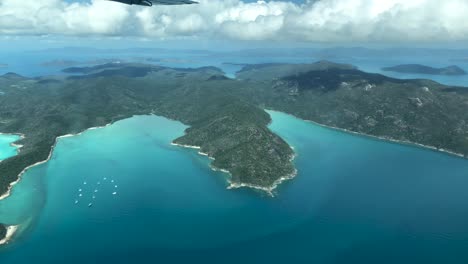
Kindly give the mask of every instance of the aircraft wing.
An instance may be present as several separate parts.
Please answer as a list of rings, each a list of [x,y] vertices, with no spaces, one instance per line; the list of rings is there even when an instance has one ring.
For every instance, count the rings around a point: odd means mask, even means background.
[[[161,5],[182,5],[191,4],[195,4],[199,3],[191,0],[108,0],[111,1],[118,2],[131,5],[140,5],[144,6]]]
[[[151,2],[155,5],[178,5],[193,4],[197,4],[199,3],[194,1],[188,0],[151,0]]]

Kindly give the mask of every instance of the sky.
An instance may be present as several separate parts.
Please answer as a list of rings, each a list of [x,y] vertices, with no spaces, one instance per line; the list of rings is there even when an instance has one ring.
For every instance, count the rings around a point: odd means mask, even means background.
[[[104,0],[0,0],[0,38],[4,46],[6,41],[35,38],[59,41],[65,39],[88,41],[98,39],[115,40],[150,41],[189,41],[218,43],[229,41],[233,42],[318,43],[332,43],[338,45],[350,43],[385,44],[392,43],[406,44],[429,43],[468,43],[468,0],[367,0],[261,1],[233,0],[199,0],[200,4],[185,6],[157,6],[149,7],[130,6]]]

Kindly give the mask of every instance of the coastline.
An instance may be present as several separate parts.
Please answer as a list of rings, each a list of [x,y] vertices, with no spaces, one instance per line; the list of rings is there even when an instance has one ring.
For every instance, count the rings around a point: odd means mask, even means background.
[[[19,154],[23,145],[15,144],[15,142],[17,142],[26,138],[24,134],[18,133],[0,133],[0,135],[16,135],[20,137],[21,138],[11,143],[10,142],[10,146],[15,147],[17,152],[17,154]],[[2,195],[0,195],[0,201],[6,198],[10,195],[11,190],[15,184],[16,185],[19,182],[20,178],[20,177],[23,172],[21,172],[18,176],[18,180],[15,181],[9,184],[9,186],[6,192]],[[4,160],[0,160],[1,163]]]
[[[7,228],[7,232],[5,238],[2,240],[0,240],[0,245],[5,245],[9,243],[9,242],[15,234],[19,227],[20,226],[8,226]]]
[[[23,175],[28,170],[36,166],[43,164],[47,162],[51,159],[54,149],[57,144],[59,139],[68,137],[79,136],[88,131],[93,130],[104,128],[113,124],[116,122],[139,115],[132,115],[132,116],[118,120],[114,120],[107,124],[102,126],[91,127],[86,129],[81,132],[74,134],[68,134],[60,136],[56,138],[54,143],[52,146],[47,159],[43,161],[38,162],[27,167],[21,171],[18,175],[18,179],[15,181],[10,183],[8,188],[6,192],[0,196],[0,201],[9,197],[14,186],[20,182]],[[22,138],[10,144],[17,147],[18,154],[23,146],[14,143],[27,137],[21,133],[1,133],[0,131],[0,135],[17,135]],[[152,112],[145,115],[153,116],[157,115]],[[174,120],[172,119],[168,118],[169,120]]]
[[[288,113],[281,111],[270,109],[265,109],[266,111],[270,111],[279,112],[301,120],[307,122],[317,125],[321,127],[351,134],[379,140],[392,143],[395,143],[412,147],[418,147],[423,149],[430,150],[441,153],[465,159],[468,159],[468,157],[463,154],[444,149],[413,142],[405,140],[399,140],[388,137],[382,136],[376,136],[358,132],[353,131],[346,129],[341,128],[322,124],[311,120],[304,119]]]
[[[230,171],[223,169],[218,168],[210,164],[210,168],[214,171],[222,172],[228,174],[231,178],[227,179],[228,185],[227,189],[231,189],[248,188],[265,192],[265,193],[271,197],[275,197],[274,190],[285,181],[291,180],[297,176],[297,169],[294,170],[294,172],[288,175],[281,177],[275,181],[272,185],[267,187],[263,186],[256,185],[243,183],[238,183],[232,182],[232,175]],[[189,145],[184,145],[172,142],[171,141],[171,145],[186,148],[194,149],[199,150],[198,153],[199,155],[206,156],[211,160],[216,160],[207,153],[201,152],[201,147],[197,146]],[[291,163],[295,159],[296,155],[293,148],[292,148],[294,154],[290,158]]]
[[[104,128],[111,125],[120,120],[116,120],[109,123],[103,126],[99,126],[88,128],[81,132],[74,134],[68,134],[57,137],[46,160],[38,162],[27,167],[21,171],[18,175],[18,179],[10,184],[7,191],[2,195],[0,197],[0,201],[9,197],[14,186],[20,182],[23,175],[30,169],[34,167],[48,162],[51,158],[54,150],[57,144],[59,139],[68,137],[79,136],[88,131],[98,129]],[[256,185],[241,183],[235,183],[228,179],[227,181],[229,184],[228,189],[249,188],[266,192],[269,196],[274,197],[274,190],[285,181],[293,179],[297,174],[296,168],[293,173],[284,176],[276,180],[272,185],[267,187]],[[187,148],[195,149],[199,150],[197,154],[208,157],[211,160],[216,160],[207,153],[200,151],[201,147],[188,145],[183,145],[172,142],[171,141],[171,145]],[[220,171],[228,174],[232,176],[230,172],[226,170],[217,168],[211,165],[210,164],[210,168],[215,171]],[[7,133],[10,135],[18,135],[22,138],[14,142],[16,142],[25,138],[25,135],[20,133]],[[290,159],[291,162],[295,159],[296,155],[294,148],[290,146],[293,152],[294,153]],[[17,147],[19,152],[22,145],[18,145],[13,143],[10,145]],[[151,112],[147,115],[156,115]],[[173,119],[168,118],[169,120]]]
[[[84,130],[78,133],[74,134],[68,134],[60,136],[56,138],[54,143],[52,146],[48,156],[46,160],[38,162],[27,167],[22,170],[18,175],[18,179],[15,181],[10,183],[8,188],[6,192],[0,196],[0,201],[7,198],[11,195],[11,191],[15,185],[21,181],[21,177],[30,169],[34,167],[48,162],[51,158],[54,150],[57,144],[59,139],[64,138],[70,137],[79,136],[87,132],[87,131],[99,129],[107,127],[119,121],[136,116],[141,116],[139,115],[134,115],[124,118],[118,120],[114,120],[107,124],[102,126],[91,127]],[[23,145],[19,145],[14,143],[27,137],[21,133],[1,133],[0,131],[0,135],[4,134],[5,135],[17,135],[22,138],[10,144],[13,146],[16,146],[18,149],[18,154]],[[158,116],[152,112],[145,115],[154,116]],[[172,120],[174,119],[166,118]],[[173,120],[179,122],[181,121]],[[146,114],[141,114],[144,115]]]
[[[56,138],[54,143],[52,146],[48,156],[46,160],[38,162],[27,167],[22,170],[18,175],[18,179],[10,184],[7,190],[4,194],[0,196],[0,201],[9,197],[14,186],[20,182],[24,174],[30,169],[34,167],[48,162],[51,158],[53,154],[55,148],[58,142],[62,138],[72,137],[75,136],[79,136],[88,131],[108,127],[106,126],[112,125],[115,121],[110,123],[103,126],[93,127],[87,129],[83,131],[76,134],[67,134]],[[10,242],[12,238],[18,229],[20,225],[11,226],[7,227],[7,234],[4,239],[0,241],[0,246],[4,245]],[[15,133],[21,136],[23,140],[26,137],[22,134]],[[23,147],[20,144],[19,146]]]
[[[303,120],[320,126],[326,128],[332,129],[338,131],[344,132],[373,139],[375,139],[391,143],[394,143],[411,147],[415,147],[445,154],[465,159],[468,159],[468,157],[463,154],[444,149],[418,143],[413,142],[406,140],[399,140],[384,136],[376,136],[357,132],[349,130],[331,126],[324,125],[310,120]]]
[[[12,146],[11,147],[17,148],[16,149],[17,154],[19,154],[23,145],[17,144],[15,143],[24,139],[25,139],[25,135],[20,133],[1,133],[0,131],[0,135],[15,135],[21,137],[8,145]],[[4,160],[0,160],[1,163]]]
[[[17,154],[19,154],[23,145],[17,144],[15,143],[22,140],[26,138],[27,137],[23,134],[16,133],[18,134],[11,134],[13,135],[17,135],[21,138],[19,139],[14,142],[10,143],[10,146],[15,147],[17,150]]]
[[[389,137],[381,136],[376,136],[357,132],[337,127],[326,125],[310,120],[300,118],[288,113],[271,109],[264,109],[267,111],[274,111],[282,113],[306,122],[312,123],[321,127],[356,135],[398,144],[407,145],[413,147],[418,147],[461,158],[468,159],[468,156],[448,150],[404,140],[397,140]],[[120,120],[115,120],[103,126],[92,127],[76,134],[68,134],[57,137],[46,160],[38,162],[27,167],[18,175],[18,179],[9,185],[7,192],[0,196],[0,201],[10,196],[12,188],[19,183],[23,174],[33,167],[43,164],[49,161],[53,153],[55,147],[59,139],[68,137],[79,136],[87,131],[104,128]],[[229,184],[227,189],[250,188],[266,192],[270,196],[274,196],[274,190],[285,181],[293,179],[297,174],[297,170],[289,175],[284,176],[275,181],[272,185],[267,187],[243,183],[236,183],[229,179],[227,180]],[[211,161],[216,159],[201,151],[199,146],[183,145],[171,142],[171,145],[199,150],[198,155],[207,156]],[[17,148],[18,154],[23,146],[15,143],[25,138],[25,135],[21,133],[0,133],[0,135],[17,135],[21,138],[9,144]],[[232,176],[230,172],[224,169],[220,169],[210,165],[210,168],[215,171],[220,171],[228,174]],[[291,157],[291,161],[295,160],[296,154],[293,147],[291,148],[295,154]],[[155,115],[154,113],[150,113],[147,115]]]
[[[104,128],[114,123],[115,122],[112,122],[108,124],[103,126],[93,127],[87,129],[83,131],[76,134],[67,134],[56,138],[54,143],[52,146],[48,156],[46,160],[40,161],[33,164],[23,169],[18,175],[18,179],[15,181],[10,183],[10,184],[7,190],[4,194],[0,196],[0,201],[10,196],[12,191],[13,187],[21,181],[23,175],[30,169],[34,167],[48,162],[51,158],[53,154],[55,148],[58,142],[61,138],[73,137],[74,136],[79,136],[88,131],[89,130],[93,130],[97,129]],[[22,134],[16,133],[11,133],[13,134],[22,136],[22,140],[26,137]],[[21,146],[22,148],[22,145],[18,145],[16,146]]]

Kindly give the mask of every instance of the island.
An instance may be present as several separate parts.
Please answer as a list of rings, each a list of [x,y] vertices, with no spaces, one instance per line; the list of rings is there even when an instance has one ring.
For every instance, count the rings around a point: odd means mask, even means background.
[[[89,67],[65,69],[77,75],[29,78],[11,72],[0,77],[0,85],[4,94],[0,99],[0,133],[21,134],[23,138],[14,143],[23,146],[17,155],[0,162],[0,195],[3,199],[28,168],[48,161],[58,138],[67,135],[78,134],[91,128],[100,127],[137,115],[153,114],[177,120],[189,126],[184,135],[171,143],[176,146],[193,148],[212,159],[211,168],[229,173],[228,179],[230,188],[248,187],[273,195],[277,186],[286,180],[292,179],[297,173],[294,164],[295,153],[287,142],[268,128],[271,119],[266,109],[281,111],[330,128],[396,142],[428,148],[464,158],[468,158],[468,88],[448,86],[428,80],[402,80],[364,72],[351,65],[321,61],[311,64],[276,64],[249,65],[237,73],[236,79],[225,78],[223,72],[216,67],[188,68],[173,68],[135,63],[110,63]]]
[[[119,63],[123,62],[123,60],[114,58],[96,58],[98,59],[94,59],[83,61],[78,61],[66,59],[58,59],[47,61],[42,62],[40,65],[44,67],[51,67],[62,68],[67,67],[65,72],[70,71],[69,73],[74,73],[72,69],[73,69],[72,66],[82,65],[96,65],[112,63]]]
[[[0,163],[0,194],[7,194],[12,184],[18,180],[27,168],[48,160],[58,137],[71,134],[78,134],[90,128],[103,126],[136,115],[154,114],[178,120],[190,126],[183,137],[176,139],[173,143],[181,146],[194,147],[214,159],[211,166],[216,169],[230,172],[231,187],[242,187],[246,186],[271,192],[281,181],[294,175],[295,169],[292,161],[294,153],[289,145],[281,138],[267,128],[272,119],[262,108],[247,101],[238,94],[232,92],[239,85],[237,81],[218,77],[223,74],[218,68],[208,67],[196,69],[174,69],[151,65],[113,63],[79,69],[75,68],[66,70],[84,74],[59,78],[55,77],[29,78],[11,74],[0,77],[0,83],[5,93],[0,100],[0,131],[25,135],[23,139],[15,143],[23,146],[19,154]]]
[[[41,62],[41,66],[48,67],[71,67],[69,66],[80,64],[79,62],[73,60],[59,59],[55,59],[57,60],[46,61],[42,63]]]
[[[381,69],[384,71],[389,71],[401,73],[418,74],[441,75],[453,76],[460,75],[464,75],[468,74],[461,68],[455,65],[450,66],[441,68],[435,68],[423,65],[417,64],[405,64],[403,65],[399,65],[391,67],[385,67]]]

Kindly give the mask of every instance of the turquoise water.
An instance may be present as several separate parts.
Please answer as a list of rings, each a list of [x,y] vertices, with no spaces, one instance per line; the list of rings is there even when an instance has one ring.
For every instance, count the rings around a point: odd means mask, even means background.
[[[10,145],[21,138],[17,135],[5,134],[0,134],[0,161],[16,155],[18,150],[16,147],[12,146]]]
[[[458,158],[422,149],[388,143],[331,130],[276,112],[270,112],[273,118],[271,128],[294,146],[298,155],[295,161],[299,171],[297,178],[282,185],[275,199],[249,190],[226,190],[225,175],[208,169],[208,159],[191,150],[170,146],[171,140],[183,134],[185,125],[156,116],[133,117],[102,129],[89,131],[80,136],[61,139],[50,162],[31,169],[9,198],[0,202],[0,222],[24,223],[16,242],[0,249],[0,264],[55,263],[265,263],[442,263],[468,263],[468,161]]]

